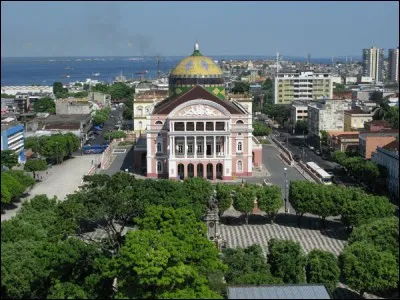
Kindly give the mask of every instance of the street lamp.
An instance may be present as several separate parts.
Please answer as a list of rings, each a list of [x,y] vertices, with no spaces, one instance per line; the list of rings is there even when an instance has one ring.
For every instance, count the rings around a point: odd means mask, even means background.
[[[287,213],[288,212],[287,207],[287,168],[285,167],[284,169],[285,183],[284,201],[285,209],[285,213]]]

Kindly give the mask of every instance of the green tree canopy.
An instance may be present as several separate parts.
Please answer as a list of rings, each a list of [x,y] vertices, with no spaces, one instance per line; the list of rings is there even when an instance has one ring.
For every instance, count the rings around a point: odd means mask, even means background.
[[[17,165],[18,165],[18,158],[16,154],[15,154],[13,150],[1,150],[1,165],[4,166],[5,166],[10,169]]]
[[[115,139],[126,138],[126,133],[123,131],[114,131],[110,132],[106,132],[104,135],[104,138],[108,140],[109,139]]]
[[[233,83],[234,85],[231,90],[233,92],[231,93],[237,94],[244,93],[248,93],[250,89],[250,84],[246,82],[242,81],[236,81]]]
[[[354,229],[350,236],[348,241],[349,245],[350,245],[356,242],[365,242],[369,243],[373,245],[382,251],[387,251],[393,254],[396,258],[397,262],[399,261],[399,219],[396,217],[392,217],[388,218],[385,218],[374,220],[370,223],[368,223]]]
[[[245,220],[247,225],[248,223],[248,218],[250,214],[251,214],[254,207],[254,202],[256,199],[256,194],[257,190],[255,186],[246,184],[243,188],[238,188],[234,197],[233,202],[233,207],[238,211],[245,215]]]
[[[338,265],[338,259],[330,252],[321,250],[313,249],[307,256],[306,274],[308,283],[323,284],[332,292],[336,289],[337,284],[339,283],[340,269]]]
[[[254,128],[253,135],[256,136],[266,136],[270,135],[272,130],[264,123],[258,121],[254,121],[253,124],[253,130]]]
[[[287,240],[279,240],[274,238],[268,241],[268,251],[267,260],[271,267],[271,273],[275,276],[282,279],[284,283],[290,283],[295,284],[306,283],[306,276],[305,272],[306,258],[303,250],[298,242]]]
[[[374,292],[396,287],[398,283],[399,268],[394,255],[387,251],[382,251],[369,243],[365,242],[355,242],[350,245],[346,246],[339,258],[339,263],[344,280],[347,285],[358,292],[362,298],[365,292]]]
[[[225,211],[231,207],[233,199],[232,198],[232,187],[226,184],[217,184],[216,188],[218,204],[219,214],[222,215]]]
[[[24,169],[29,172],[33,172],[47,170],[47,164],[46,160],[42,160],[30,159],[32,160],[27,160],[25,164]]]
[[[118,82],[116,83],[115,83],[109,87],[108,92],[111,96],[111,99],[114,100],[127,99],[132,98],[134,93],[134,89],[129,87],[124,83]]]
[[[45,97],[38,100],[33,104],[33,110],[36,112],[38,112],[43,113],[41,112],[55,113],[55,101],[49,97]]]
[[[69,92],[68,91],[68,89],[63,87],[63,84],[60,82],[54,82],[53,85],[53,92],[54,94],[61,93],[61,94]]]
[[[268,216],[271,222],[273,222],[277,213],[282,206],[282,195],[280,187],[274,185],[272,186],[264,186],[257,191],[257,195],[258,205],[259,209],[265,212]]]

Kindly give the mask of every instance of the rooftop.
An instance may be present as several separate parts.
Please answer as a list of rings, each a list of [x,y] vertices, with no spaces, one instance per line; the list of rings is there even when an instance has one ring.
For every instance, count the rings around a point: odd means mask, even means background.
[[[391,151],[398,151],[399,149],[399,141],[397,140],[395,140],[390,143],[382,147],[384,149]]]
[[[371,115],[371,113],[365,111],[358,107],[357,108],[349,110],[345,110],[344,113],[347,114],[358,114],[367,115]]]
[[[324,285],[310,284],[304,285],[270,285],[248,286],[230,286],[227,288],[228,292],[228,299],[332,299],[328,291]]]

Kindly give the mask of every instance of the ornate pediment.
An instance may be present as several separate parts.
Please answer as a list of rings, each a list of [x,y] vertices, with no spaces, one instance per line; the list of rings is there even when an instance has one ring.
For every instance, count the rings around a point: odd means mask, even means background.
[[[211,117],[216,116],[221,116],[225,115],[222,112],[211,106],[202,104],[194,104],[181,109],[175,114],[175,116],[184,117],[198,117],[207,116]]]

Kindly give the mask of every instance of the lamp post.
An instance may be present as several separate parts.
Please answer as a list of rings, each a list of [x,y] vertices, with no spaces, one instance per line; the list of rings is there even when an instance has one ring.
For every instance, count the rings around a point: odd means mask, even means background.
[[[287,213],[288,212],[287,207],[287,168],[285,167],[284,169],[285,183],[284,201],[285,209],[285,213]]]

